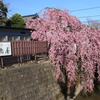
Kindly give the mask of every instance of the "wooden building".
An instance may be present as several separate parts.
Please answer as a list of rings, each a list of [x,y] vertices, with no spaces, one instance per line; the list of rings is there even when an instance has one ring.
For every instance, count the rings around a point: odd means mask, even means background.
[[[21,28],[11,27],[0,26],[0,41],[10,41],[23,40],[30,41],[31,40],[31,36],[30,36],[32,31],[34,31],[34,29],[25,28]]]

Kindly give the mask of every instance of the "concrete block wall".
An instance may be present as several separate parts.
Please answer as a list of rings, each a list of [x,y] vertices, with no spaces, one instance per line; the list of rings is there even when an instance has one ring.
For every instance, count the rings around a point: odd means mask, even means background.
[[[60,90],[60,87],[55,78],[54,75],[53,69],[51,64],[50,61],[45,61],[47,62],[44,62],[37,64],[24,65],[24,66],[16,68],[12,68],[0,71],[0,100],[64,100],[64,97]]]

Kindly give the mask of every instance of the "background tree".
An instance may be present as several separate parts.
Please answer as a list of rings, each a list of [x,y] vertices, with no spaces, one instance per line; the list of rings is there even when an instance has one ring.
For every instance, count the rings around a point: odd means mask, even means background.
[[[17,14],[14,14],[8,21],[7,19],[6,26],[17,27],[24,27],[25,25],[24,19],[23,19],[21,15],[16,13]]]
[[[0,1],[0,24],[6,23],[5,22],[7,18],[8,9],[7,6],[2,2],[4,1]]]
[[[10,18],[6,20],[5,25],[6,26],[11,27],[11,19]]]
[[[100,28],[100,21],[99,20],[95,20],[87,19],[87,25],[91,27],[96,29]]]

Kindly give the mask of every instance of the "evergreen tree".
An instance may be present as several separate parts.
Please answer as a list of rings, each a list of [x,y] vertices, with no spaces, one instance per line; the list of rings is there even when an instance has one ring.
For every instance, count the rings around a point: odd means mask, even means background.
[[[24,27],[25,25],[24,20],[21,15],[16,13],[16,14],[13,15],[11,19],[11,26],[14,27]]]
[[[24,19],[23,19],[21,15],[16,13],[17,14],[14,14],[11,18],[7,20],[6,25],[6,26],[15,27],[24,27],[25,25]]]
[[[4,1],[0,1],[0,24],[6,23],[5,22],[7,18],[7,16],[8,10],[6,6],[3,2]]]

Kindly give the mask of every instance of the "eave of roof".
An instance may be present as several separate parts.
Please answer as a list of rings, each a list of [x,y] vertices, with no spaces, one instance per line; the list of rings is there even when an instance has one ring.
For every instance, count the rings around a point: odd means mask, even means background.
[[[20,30],[24,30],[35,31],[35,29],[27,28],[14,27],[1,26],[0,25],[0,29],[9,29]]]
[[[35,14],[31,14],[33,15],[28,15],[22,16],[24,19],[24,17],[28,17],[35,16]]]

